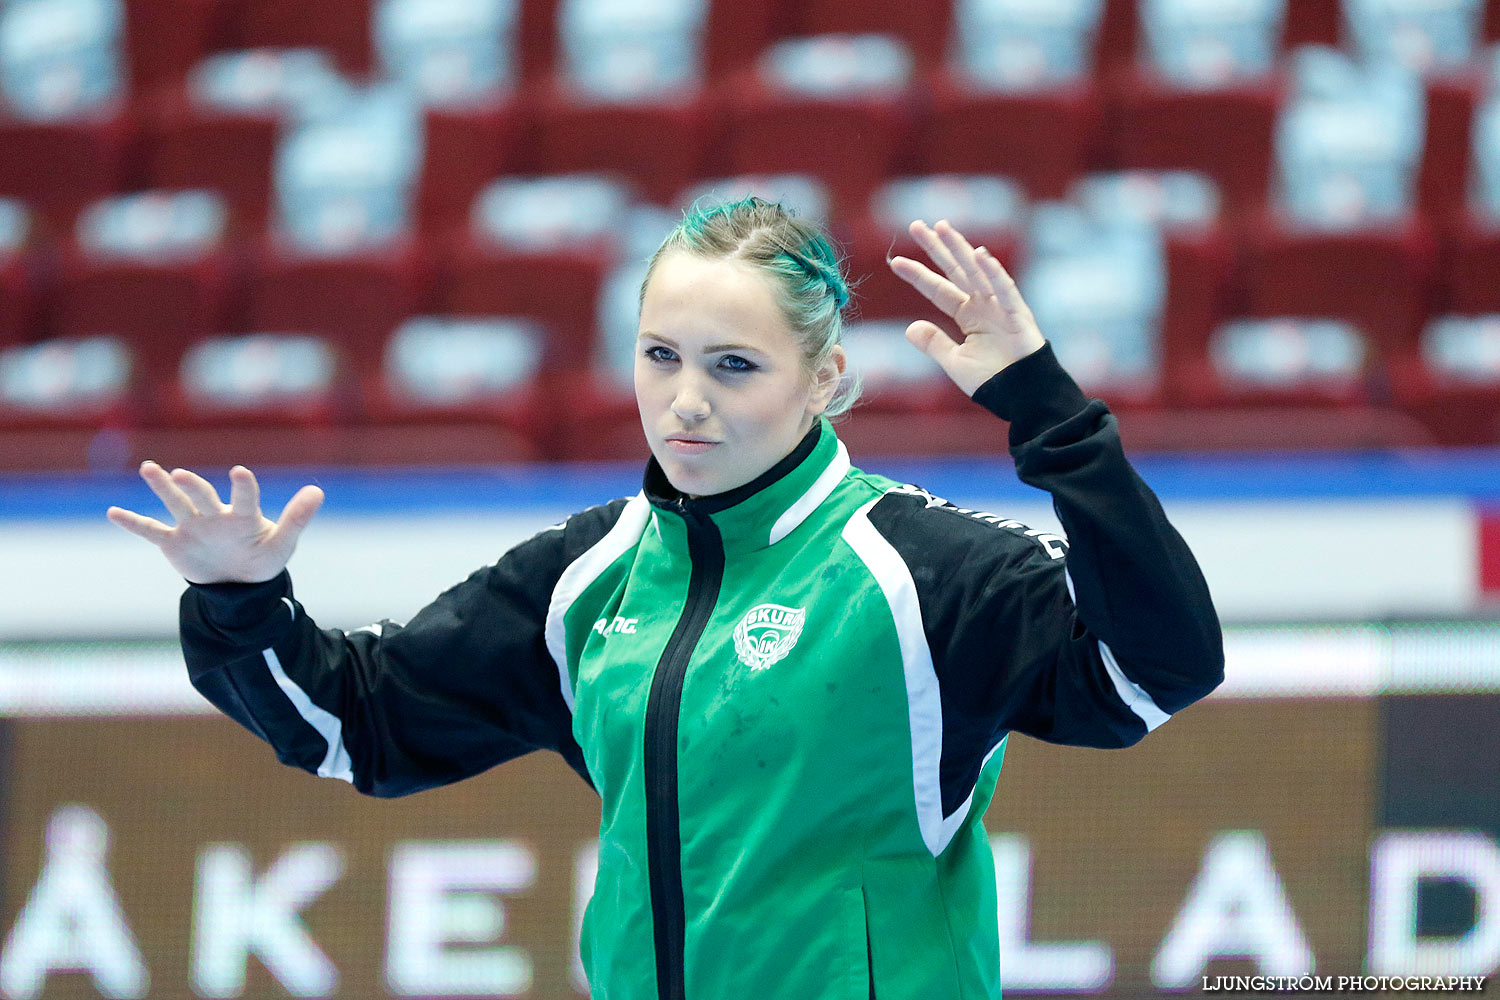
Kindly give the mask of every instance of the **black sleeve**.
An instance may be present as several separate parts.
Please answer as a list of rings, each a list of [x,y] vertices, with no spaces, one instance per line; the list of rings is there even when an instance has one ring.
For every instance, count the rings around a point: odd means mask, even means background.
[[[367,795],[398,796],[462,779],[536,749],[554,749],[586,780],[590,780],[580,750],[571,733],[571,714],[562,696],[560,671],[546,648],[544,630],[551,593],[565,566],[610,530],[624,501],[589,510],[516,546],[496,562],[443,593],[404,625],[387,621],[349,632],[319,628],[294,598],[288,573],[261,584],[190,585],[181,600],[181,641],[192,684],[219,708],[274,747],[279,760],[318,775],[343,778]]]
[[[1124,455],[1115,418],[1101,401],[1088,399],[1058,363],[1049,344],[994,376],[973,394],[976,402],[1010,422],[1010,448],[1021,480],[1049,492],[1068,541],[1000,516],[964,510],[914,489],[890,493],[870,513],[911,569],[941,694],[944,720],[943,779],[945,808],[972,789],[983,755],[1011,730],[1064,744],[1114,748],[1133,744],[1167,717],[1213,690],[1223,679],[1222,634],[1206,583],[1190,550]]]

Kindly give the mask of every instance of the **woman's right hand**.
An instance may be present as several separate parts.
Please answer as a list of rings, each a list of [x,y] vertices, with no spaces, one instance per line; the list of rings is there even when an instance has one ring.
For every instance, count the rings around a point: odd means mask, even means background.
[[[140,466],[140,474],[177,522],[173,528],[152,518],[113,505],[105,512],[110,521],[158,546],[174,569],[191,583],[262,582],[276,577],[288,563],[301,532],[320,508],[325,495],[318,486],[303,486],[284,507],[279,521],[271,522],[260,510],[258,484],[251,470],[239,465],[230,470],[231,501],[225,505],[210,482],[182,467],[169,472],[149,460]]]

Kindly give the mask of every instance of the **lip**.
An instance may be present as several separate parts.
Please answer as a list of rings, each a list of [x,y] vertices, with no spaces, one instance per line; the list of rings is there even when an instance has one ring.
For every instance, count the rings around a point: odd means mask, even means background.
[[[665,439],[668,446],[675,452],[681,454],[698,454],[706,451],[719,443],[708,439],[685,435],[672,435]]]

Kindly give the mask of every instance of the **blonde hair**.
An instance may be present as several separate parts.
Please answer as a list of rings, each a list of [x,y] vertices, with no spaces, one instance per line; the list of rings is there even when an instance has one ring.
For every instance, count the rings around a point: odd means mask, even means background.
[[[798,217],[782,205],[751,196],[734,202],[706,205],[696,202],[653,254],[640,289],[640,300],[661,257],[677,250],[710,260],[722,259],[743,261],[770,279],[779,305],[803,351],[805,369],[811,374],[821,371],[841,341],[844,308],[849,304],[850,291],[833,244],[815,223]],[[834,420],[848,413],[858,400],[861,380],[847,369],[823,414]]]

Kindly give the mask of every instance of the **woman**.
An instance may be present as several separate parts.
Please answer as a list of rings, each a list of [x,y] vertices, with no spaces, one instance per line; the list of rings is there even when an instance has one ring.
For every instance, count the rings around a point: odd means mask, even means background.
[[[983,998],[1000,996],[993,863],[981,819],[1011,730],[1079,746],[1126,746],[1220,682],[1222,641],[1207,589],[1191,554],[1124,457],[1113,417],[1064,374],[1002,266],[944,222],[910,231],[944,274],[900,256],[890,266],[958,324],[961,342],[923,320],[906,332],[974,400],[1006,420],[1020,478],[1049,491],[1073,545],[852,467],[828,420],[850,404],[838,329],[848,293],[827,239],[777,206],[750,199],[690,214],[661,246],[643,283],[635,385],[651,456],[641,494],[587,510],[531,538],[444,594],[404,626],[387,622],[351,633],[318,629],[293,598],[284,564],[323,497],[304,486],[274,524],[260,514],[254,475],[236,466],[227,507],[199,476],[146,463],[141,473],[178,521],[176,528],[112,507],[110,519],[157,544],[191,584],[182,601],[182,643],[193,683],[215,704],[275,746],[281,760],[387,797],[452,782],[539,747],[555,750],[603,797],[598,878],[583,930],[582,951],[595,998]]]

